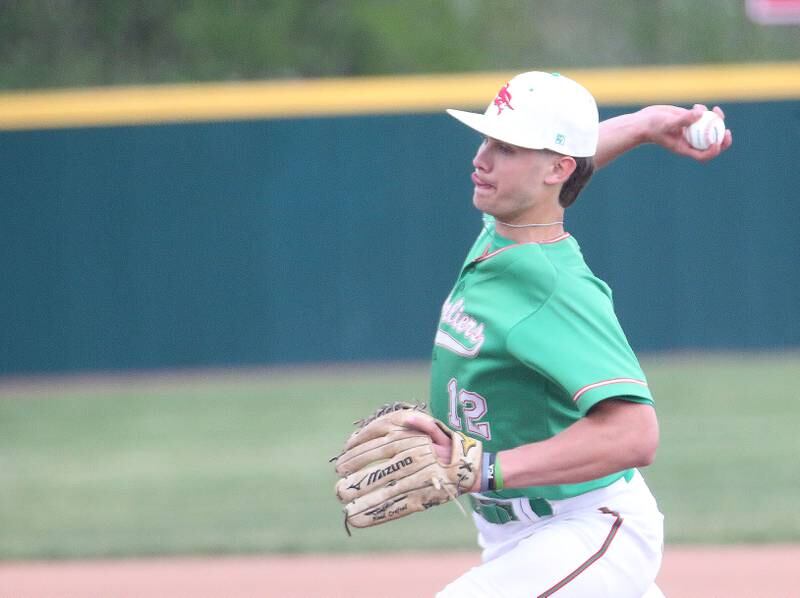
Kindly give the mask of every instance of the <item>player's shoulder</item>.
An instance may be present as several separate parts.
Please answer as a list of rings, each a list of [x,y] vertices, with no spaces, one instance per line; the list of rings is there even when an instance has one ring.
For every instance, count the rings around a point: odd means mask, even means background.
[[[558,277],[558,269],[539,244],[527,243],[509,245],[489,252],[476,259],[478,268],[488,277],[501,281],[508,293],[512,288],[515,293],[527,297],[527,302],[542,303],[551,294],[557,285]]]
[[[546,280],[553,296],[566,295],[573,304],[585,302],[606,304],[613,302],[612,292],[609,286],[601,279],[597,277],[587,264],[577,241],[574,237],[567,234],[555,242],[525,245],[522,250],[528,255],[528,259],[522,259],[514,263],[517,269],[511,269],[510,273],[515,276],[521,276],[524,271],[528,276]]]
[[[539,276],[546,274],[557,276],[559,272],[576,269],[583,270],[586,266],[578,244],[570,234],[566,233],[552,240],[540,243],[525,243],[509,246],[505,258],[506,268],[516,274]]]

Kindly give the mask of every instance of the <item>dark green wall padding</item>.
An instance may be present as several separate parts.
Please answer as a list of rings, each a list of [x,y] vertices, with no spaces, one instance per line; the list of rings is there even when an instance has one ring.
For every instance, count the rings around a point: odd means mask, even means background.
[[[324,361],[425,359],[429,354],[439,307],[481,222],[471,205],[470,162],[479,138],[442,113],[9,132],[0,133],[0,322],[0,374],[279,364]],[[800,217],[795,150],[800,134],[800,101],[726,104],[727,121],[734,132],[735,146],[721,158],[704,166],[653,147],[641,147],[598,174],[568,216],[568,229],[577,237],[592,268],[613,287],[619,316],[636,350],[785,348],[800,346]],[[605,108],[603,118],[625,110]]]

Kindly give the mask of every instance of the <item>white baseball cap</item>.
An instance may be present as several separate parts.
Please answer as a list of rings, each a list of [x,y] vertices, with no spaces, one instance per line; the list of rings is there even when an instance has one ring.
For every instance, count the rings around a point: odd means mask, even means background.
[[[448,109],[449,114],[471,128],[489,137],[520,147],[532,149],[549,149],[561,154],[577,157],[592,157],[596,152],[599,130],[599,119],[597,105],[589,91],[575,81],[559,74],[534,71],[518,75],[500,89],[494,99],[488,106],[484,114]]]

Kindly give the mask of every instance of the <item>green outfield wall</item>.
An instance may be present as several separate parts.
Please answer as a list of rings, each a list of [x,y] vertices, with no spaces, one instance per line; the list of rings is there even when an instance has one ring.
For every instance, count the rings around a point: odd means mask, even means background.
[[[302,83],[279,88],[228,88],[241,95],[239,104],[228,98],[217,105],[209,88],[182,89],[181,100],[160,99],[166,115],[141,108],[167,89],[109,91],[143,100],[124,111],[100,90],[94,95],[9,94],[0,99],[0,268],[1,374],[276,364],[321,361],[423,359],[428,356],[439,308],[481,220],[471,206],[470,162],[478,140],[471,132],[442,113],[440,103],[472,109],[477,100],[436,91],[454,87],[454,79],[409,80],[419,101],[400,98],[370,104],[370,89],[405,89],[404,80],[339,83],[341,95],[334,109],[309,102]],[[717,87],[661,91],[662,102],[688,103],[687,96],[724,105],[735,146],[717,161],[703,165],[643,146],[598,173],[568,216],[568,229],[579,240],[590,266],[613,287],[619,316],[636,350],[785,348],[800,346],[800,217],[796,149],[800,131],[800,80],[730,85],[730,72]],[[597,93],[603,118],[655,101],[646,78],[627,98]],[[269,98],[281,96],[284,108],[268,111]],[[501,80],[505,74],[486,75],[487,80]],[[616,88],[609,73],[608,94]]]

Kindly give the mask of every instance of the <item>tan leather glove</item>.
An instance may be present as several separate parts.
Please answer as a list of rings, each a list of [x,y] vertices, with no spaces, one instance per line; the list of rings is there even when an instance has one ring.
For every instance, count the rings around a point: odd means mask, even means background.
[[[336,459],[336,472],[341,478],[335,488],[337,497],[344,505],[346,530],[350,526],[361,528],[377,525],[447,502],[470,490],[479,474],[482,454],[482,443],[450,428],[422,411],[422,407],[405,403],[396,403],[379,409],[373,416],[358,422],[359,428],[349,437],[342,453]],[[416,418],[428,418],[453,440],[449,464],[437,459],[431,438],[425,433],[407,425],[407,420],[412,415]]]

